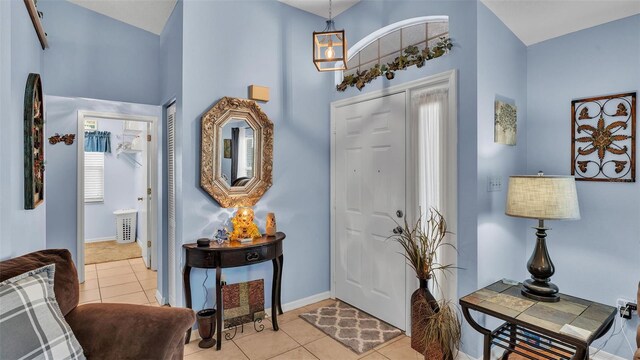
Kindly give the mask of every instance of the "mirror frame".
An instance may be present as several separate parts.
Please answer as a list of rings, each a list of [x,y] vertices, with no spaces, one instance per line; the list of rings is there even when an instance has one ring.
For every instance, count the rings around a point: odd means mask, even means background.
[[[200,186],[204,190],[224,208],[250,206],[254,206],[272,185],[273,153],[273,123],[255,101],[228,97],[223,97],[201,117],[201,147]],[[221,158],[222,128],[229,119],[243,119],[254,129],[254,176],[245,186],[237,187],[231,187],[221,176]]]

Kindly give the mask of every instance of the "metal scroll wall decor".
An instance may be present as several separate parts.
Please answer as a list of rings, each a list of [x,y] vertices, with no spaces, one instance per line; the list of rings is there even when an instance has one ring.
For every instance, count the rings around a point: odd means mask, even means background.
[[[28,210],[36,207],[44,201],[44,121],[43,100],[41,79],[39,74],[31,73],[28,77],[25,90],[24,109],[24,208]]]
[[[625,93],[615,95],[581,99],[572,101],[572,165],[571,174],[575,176],[576,180],[591,181],[624,182],[635,182],[636,144],[636,93]]]

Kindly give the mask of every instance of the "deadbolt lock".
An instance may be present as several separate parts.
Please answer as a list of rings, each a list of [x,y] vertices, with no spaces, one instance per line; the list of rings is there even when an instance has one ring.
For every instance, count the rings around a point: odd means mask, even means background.
[[[399,210],[396,211],[396,215],[398,218],[402,218],[404,214],[403,215],[403,211]]]

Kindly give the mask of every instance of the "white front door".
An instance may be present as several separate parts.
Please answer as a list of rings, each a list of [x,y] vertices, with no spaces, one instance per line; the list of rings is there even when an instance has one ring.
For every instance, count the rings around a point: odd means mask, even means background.
[[[401,329],[405,330],[405,263],[401,247],[389,238],[397,223],[403,223],[402,217],[405,211],[405,92],[336,108],[335,113],[335,245],[335,289],[336,297]]]

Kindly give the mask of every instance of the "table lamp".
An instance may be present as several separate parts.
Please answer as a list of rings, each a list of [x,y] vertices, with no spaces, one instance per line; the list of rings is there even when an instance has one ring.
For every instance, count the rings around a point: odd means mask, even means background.
[[[544,220],[575,220],[580,218],[580,213],[574,176],[546,176],[541,172],[536,176],[510,176],[509,181],[506,208],[505,213],[510,216],[527,218],[538,219],[538,225],[535,229],[537,238],[536,245],[527,265],[531,278],[524,281],[521,293],[528,298],[544,302],[559,302],[558,287],[549,281],[555,270],[546,246],[546,233],[549,229],[544,226]]]

